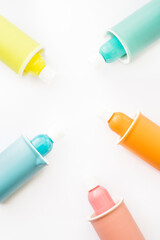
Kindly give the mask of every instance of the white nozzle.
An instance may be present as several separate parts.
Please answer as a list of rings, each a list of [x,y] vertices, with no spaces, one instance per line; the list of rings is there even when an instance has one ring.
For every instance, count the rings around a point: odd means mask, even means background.
[[[64,137],[64,132],[63,131],[58,129],[57,126],[55,126],[53,127],[47,131],[47,134],[53,141],[55,143],[60,140],[60,139]]]
[[[97,117],[101,119],[101,120],[107,122],[105,121],[109,121],[109,120],[113,114],[115,112],[105,109],[104,110],[98,113],[97,112]]]
[[[90,57],[88,60],[91,65],[95,68],[99,68],[104,65],[105,61],[101,54],[99,53],[95,53],[97,54],[94,54],[91,56]]]
[[[99,182],[96,177],[92,176],[92,177],[87,178],[84,182],[85,187],[87,191],[89,191],[93,189],[98,186],[99,186]]]
[[[56,71],[51,67],[47,65],[42,69],[42,70],[39,75],[39,78],[46,83],[48,83],[48,84],[53,82],[54,79],[56,75]]]

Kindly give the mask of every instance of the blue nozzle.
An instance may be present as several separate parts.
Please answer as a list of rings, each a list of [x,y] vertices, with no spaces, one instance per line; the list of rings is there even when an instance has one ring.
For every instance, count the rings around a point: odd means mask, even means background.
[[[120,41],[119,41],[117,37],[113,36],[115,37],[112,38],[104,44],[101,47],[99,51],[99,52],[107,63],[111,63],[117,60],[123,56],[126,55],[126,52],[123,46]]]
[[[40,135],[39,135],[34,138],[30,141],[31,143],[36,149],[43,157],[47,155],[52,149],[53,147],[53,143],[54,143],[52,139],[47,135],[43,134],[42,134]]]

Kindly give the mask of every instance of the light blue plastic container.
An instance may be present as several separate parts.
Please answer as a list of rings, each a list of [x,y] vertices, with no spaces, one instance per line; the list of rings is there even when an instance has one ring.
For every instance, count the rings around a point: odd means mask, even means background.
[[[123,46],[127,54],[119,59],[123,62],[128,63],[132,60],[133,56],[134,57],[147,47],[154,42],[159,38],[160,38],[160,0],[151,0],[145,5],[126,18],[116,25],[107,31],[107,35],[111,37],[112,37],[116,36],[119,40]]]
[[[5,150],[0,154],[0,202],[4,201],[6,199],[18,189],[34,175],[48,164],[42,156],[30,142],[26,137],[22,136],[19,138]]]

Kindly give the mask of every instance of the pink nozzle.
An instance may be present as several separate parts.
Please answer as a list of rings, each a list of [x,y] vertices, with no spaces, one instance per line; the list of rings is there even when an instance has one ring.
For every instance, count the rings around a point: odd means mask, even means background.
[[[89,189],[88,195],[88,199],[95,212],[96,215],[99,215],[105,212],[114,206],[115,204],[107,190],[103,187],[98,185],[96,187],[90,190]]]

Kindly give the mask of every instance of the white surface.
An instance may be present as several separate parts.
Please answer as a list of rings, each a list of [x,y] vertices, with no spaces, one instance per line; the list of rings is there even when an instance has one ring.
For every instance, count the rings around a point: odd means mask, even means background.
[[[103,121],[103,122],[107,123],[115,112],[118,112],[113,109],[112,110],[108,108],[103,108],[105,109],[100,109],[102,110],[97,113],[97,117]]]
[[[94,189],[95,187],[99,186],[99,182],[97,178],[98,177],[93,176],[89,176],[88,178],[84,180],[84,184],[87,191],[89,192],[89,191]]]
[[[124,65],[119,62],[105,66],[96,71],[88,64],[88,57],[99,48],[100,44],[104,42],[103,37],[106,29],[111,26],[147,1],[143,0],[111,0],[83,0],[79,1],[71,0],[27,0],[1,1],[1,13],[35,39],[45,46],[49,64],[53,66],[60,73],[53,85],[46,85],[37,79],[29,77],[20,78],[6,66],[0,63],[0,107],[1,111],[0,118],[0,150],[4,149],[7,145],[16,139],[22,132],[30,138],[42,131],[44,126],[58,123],[59,126],[64,125],[66,129],[64,138],[54,146],[54,150],[48,158],[50,165],[42,171],[4,204],[0,204],[0,238],[4,240],[26,240],[30,239],[47,240],[58,239],[99,240],[87,219],[92,211],[87,201],[87,195],[82,182],[83,176],[87,173],[97,176],[101,185],[105,186],[111,193],[124,197],[126,203],[147,240],[160,240],[160,211],[159,207],[160,199],[160,173],[123,148],[115,145],[116,136],[109,130],[105,124],[96,117],[97,112],[105,105],[112,109],[116,109],[132,116],[140,109],[143,113],[160,125],[160,74],[159,61],[160,45],[159,41],[145,51],[130,65]]]

